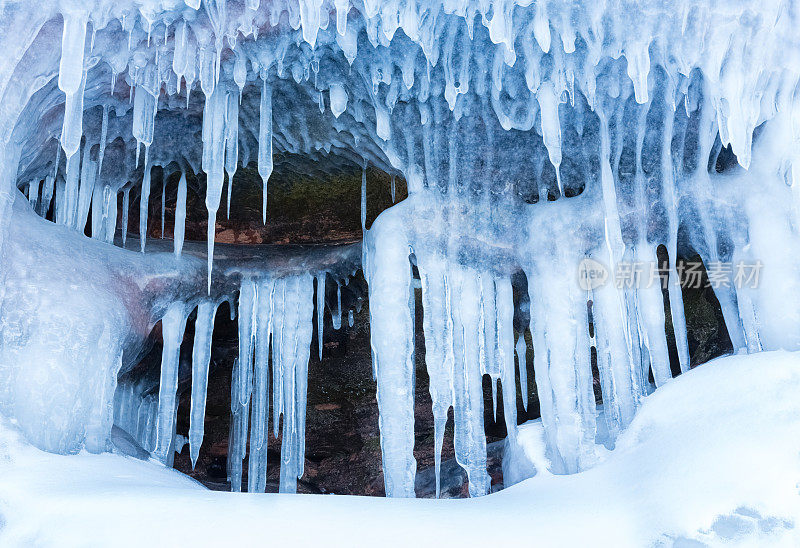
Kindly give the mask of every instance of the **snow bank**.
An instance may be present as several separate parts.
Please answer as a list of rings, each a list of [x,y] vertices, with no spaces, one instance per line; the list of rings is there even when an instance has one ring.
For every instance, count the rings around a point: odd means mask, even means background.
[[[0,538],[2,546],[57,545],[229,545],[274,543],[292,545],[496,545],[534,541],[540,545],[597,546],[694,545],[691,541],[713,544],[796,546],[800,540],[797,529],[800,517],[800,353],[772,352],[721,358],[677,378],[647,398],[640,412],[605,460],[588,471],[568,476],[540,475],[501,492],[474,500],[419,500],[313,495],[251,495],[205,491],[191,480],[160,465],[108,454],[65,456],[44,453],[25,444],[7,420],[0,427]]]

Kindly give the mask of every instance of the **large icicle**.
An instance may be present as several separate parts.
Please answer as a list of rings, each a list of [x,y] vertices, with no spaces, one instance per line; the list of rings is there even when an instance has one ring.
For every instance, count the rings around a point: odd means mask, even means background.
[[[211,349],[212,335],[217,307],[217,303],[207,300],[198,304],[192,356],[192,374],[190,424],[189,435],[190,454],[193,469],[197,461],[204,434],[204,427],[206,400]]]
[[[207,175],[207,186],[205,203],[208,213],[207,256],[208,270],[207,289],[210,294],[211,287],[216,220],[224,182],[224,168],[227,98],[227,93],[223,85],[216,85],[212,94],[206,98],[203,114],[203,129],[202,134],[203,144],[202,167]]]
[[[64,15],[64,23],[62,37],[62,50],[59,68],[58,85],[59,89],[65,93],[66,98],[64,119],[60,141],[66,158],[70,158],[78,151],[82,134],[83,100],[85,82],[84,67],[84,57],[86,30],[88,19],[88,11],[67,11]]]
[[[163,343],[159,391],[156,447],[154,453],[156,458],[165,464],[171,461],[170,454],[173,443],[177,405],[176,398],[178,382],[178,372],[180,349],[187,317],[185,304],[181,302],[173,302],[162,319],[162,329]]]
[[[262,74],[262,85],[259,116],[258,153],[258,171],[263,183],[262,206],[262,219],[264,224],[266,224],[267,193],[268,182],[273,170],[272,141],[273,124],[272,109],[272,90],[266,74]]]
[[[414,441],[414,401],[413,322],[408,305],[412,289],[411,269],[409,265],[409,243],[402,217],[391,209],[383,213],[380,222],[368,232],[365,245],[369,247],[367,271],[370,294],[370,310],[371,342],[377,375],[377,398],[379,403],[382,459],[386,495],[392,497],[414,497],[416,462],[413,455]]]
[[[313,330],[313,276],[306,274],[285,279],[286,287],[284,309],[284,335],[281,341],[282,370],[283,422],[281,454],[280,492],[296,492],[297,479],[303,475],[304,467],[305,433],[308,363]],[[286,327],[291,328],[291,337],[286,336]]]
[[[253,387],[251,414],[251,421],[248,485],[248,492],[265,492],[267,473],[267,454],[269,391],[269,359],[270,337],[272,329],[273,307],[272,301],[274,281],[268,279],[257,282],[257,297],[254,313],[257,317],[254,337],[255,347]]]

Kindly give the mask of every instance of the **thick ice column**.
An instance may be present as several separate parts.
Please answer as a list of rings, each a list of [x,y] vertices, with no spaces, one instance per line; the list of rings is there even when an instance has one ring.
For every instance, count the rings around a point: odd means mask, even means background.
[[[611,282],[596,287],[591,291],[592,313],[597,355],[597,364],[600,377],[606,419],[612,439],[631,422],[639,405],[641,397],[644,393],[644,379],[630,351],[630,341],[626,338],[627,318],[621,289]],[[596,258],[602,264],[608,264],[608,255],[603,253]],[[534,344],[534,356],[537,348]]]
[[[451,265],[451,282],[452,288],[449,292],[452,316],[452,350],[454,359],[453,380],[454,410],[454,445],[456,461],[467,471],[470,497],[486,495],[490,490],[490,478],[486,470],[486,440],[483,422],[483,399],[482,378],[480,368],[480,338],[482,334],[480,323],[480,290],[478,274],[474,271]],[[427,315],[427,307],[423,314]]]
[[[667,216],[669,237],[667,249],[669,263],[668,282],[668,291],[671,317],[681,372],[689,371],[690,362],[686,324],[682,292],[676,266],[678,229],[679,223],[677,211],[678,201],[675,185],[675,173],[671,149],[675,114],[674,109],[666,108],[663,127],[663,138],[661,148],[661,177],[663,189],[663,199]]]
[[[376,220],[366,238],[368,264],[371,324],[371,344],[377,372],[377,398],[379,403],[382,457],[386,495],[396,497],[414,497],[416,462],[413,455],[414,441],[414,401],[413,322],[408,304],[412,287],[411,270],[409,266],[409,241],[399,212],[389,208]]]
[[[701,255],[707,269],[720,263],[717,235],[710,215],[711,209],[708,198],[712,193],[710,186],[710,181],[706,161],[698,161],[690,187],[695,196],[699,196],[698,201],[701,205],[697,208],[701,234],[707,249]],[[734,349],[738,350],[746,347],[745,340],[735,298],[735,289],[718,283],[713,289],[721,308],[726,327]],[[701,106],[698,133],[699,137],[698,158],[708,158],[711,147],[715,138],[715,112],[709,97],[705,99]],[[711,93],[706,89],[705,94]]]
[[[283,424],[281,454],[280,492],[296,492],[297,479],[304,474],[305,427],[307,392],[308,363],[313,330],[313,277],[307,273],[287,279],[286,283],[284,329],[281,352],[283,361],[282,395],[284,399],[283,410]],[[287,327],[291,330],[290,334],[285,331]]]
[[[166,463],[170,457],[169,452],[172,446],[175,426],[175,416],[177,411],[176,398],[178,382],[178,372],[180,349],[187,317],[185,304],[181,302],[173,302],[162,319],[162,329],[163,343],[158,406],[157,434],[155,455],[162,463]]]
[[[514,307],[512,286],[509,278],[498,278],[496,282],[497,330],[498,342],[498,357],[500,364],[503,395],[503,407],[508,436],[511,441],[515,440],[517,432],[516,394],[516,383],[514,349],[514,331],[513,327]],[[588,338],[588,325],[586,325],[586,335]],[[588,353],[588,343],[585,349]]]
[[[84,56],[86,29],[88,18],[88,12],[82,11],[71,11],[64,14],[64,24],[62,36],[62,51],[59,68],[58,88],[66,94],[65,111],[60,142],[67,158],[71,158],[79,150],[82,133],[83,101],[85,81],[84,74]]]
[[[189,435],[190,455],[193,468],[196,464],[203,438],[208,378],[211,350],[212,336],[217,305],[214,301],[207,300],[198,304],[192,356],[192,375],[190,425]]]
[[[441,453],[449,409],[453,404],[454,353],[457,347],[454,343],[454,329],[457,325],[455,315],[451,313],[451,282],[449,278],[446,259],[430,254],[421,254],[417,256],[422,289],[423,315],[423,327],[426,345],[426,364],[430,380],[429,385],[432,401],[432,408],[434,419],[434,445],[436,484],[436,495],[438,499],[440,488],[440,475]]]
[[[258,152],[258,171],[263,183],[262,206],[262,213],[263,223],[266,224],[267,191],[268,181],[273,170],[272,143],[273,120],[272,113],[272,90],[267,78],[267,74],[262,74],[263,85],[262,85],[259,116],[260,114],[258,141],[259,145]]]
[[[88,12],[82,11],[68,11],[63,15],[64,21],[62,36],[62,48],[59,69],[58,88],[67,94],[78,92],[83,76],[83,66],[86,30],[88,19]]]
[[[531,304],[531,320],[530,327],[534,342],[534,367],[543,423],[554,472],[575,473],[594,462],[595,406],[592,385],[586,302],[584,295],[573,278],[563,275],[569,264],[565,257],[544,257],[526,271],[528,279]]]
[[[252,399],[248,485],[248,492],[264,492],[267,478],[267,445],[269,394],[269,359],[270,337],[272,329],[273,308],[272,303],[274,281],[268,279],[257,282],[257,300],[255,306],[255,313],[259,316],[256,324],[253,393]]]
[[[645,283],[638,289],[638,305],[639,321],[644,333],[644,342],[649,354],[651,366],[656,386],[660,387],[672,378],[665,332],[665,317],[660,277],[656,276],[652,283]],[[644,247],[640,246],[637,250],[639,264],[657,265],[656,249],[651,246]]]

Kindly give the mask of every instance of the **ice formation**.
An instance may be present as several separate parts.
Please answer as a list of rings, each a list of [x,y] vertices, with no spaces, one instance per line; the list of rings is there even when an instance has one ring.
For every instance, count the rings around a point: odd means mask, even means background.
[[[690,363],[676,259],[697,252],[708,270],[746,260],[764,265],[759,287],[716,286],[715,291],[735,351],[800,348],[800,238],[800,56],[797,6],[789,1],[582,2],[563,0],[330,1],[318,0],[55,1],[42,3],[0,1],[0,40],[0,247],[3,283],[0,317],[0,406],[38,446],[54,451],[103,450],[113,417],[167,464],[173,452],[177,357],[187,319],[196,307],[190,452],[198,458],[213,317],[218,303],[238,297],[240,352],[232,382],[231,480],[240,490],[246,446],[250,447],[248,490],[264,490],[269,389],[277,426],[282,413],[281,490],[291,491],[303,467],[306,374],[314,321],[322,328],[326,292],[347,280],[362,262],[369,288],[373,367],[377,383],[386,493],[391,496],[414,496],[414,299],[419,275],[438,464],[449,408],[454,409],[456,458],[469,474],[471,495],[488,493],[481,379],[488,374],[512,441],[516,433],[516,370],[531,352],[535,379],[519,378],[537,384],[547,456],[555,473],[574,473],[594,464],[598,426],[590,358],[596,352],[607,432],[612,440],[631,422],[644,396],[671,379],[665,324],[668,312],[682,372]],[[410,194],[368,226],[362,188],[363,247],[299,255],[288,265],[214,246],[214,228],[227,176],[229,200],[238,166],[256,165],[263,180],[263,221],[269,223],[267,194],[273,169],[318,175],[347,166],[376,166],[392,176],[405,179]],[[174,244],[146,241],[150,194],[175,170],[206,173],[207,250],[183,242],[187,179],[180,177]],[[667,308],[659,282],[642,287],[579,283],[587,264],[605,268],[612,279],[620,264],[655,264],[660,246],[667,251]],[[164,341],[159,390],[116,382],[142,351],[149,331],[160,320]],[[127,234],[128,210],[139,197],[141,234],[135,241]],[[116,235],[118,194],[122,193],[122,230]],[[331,320],[338,329],[343,312],[340,300]],[[57,226],[43,221],[52,201]],[[90,239],[83,237],[91,211]]]

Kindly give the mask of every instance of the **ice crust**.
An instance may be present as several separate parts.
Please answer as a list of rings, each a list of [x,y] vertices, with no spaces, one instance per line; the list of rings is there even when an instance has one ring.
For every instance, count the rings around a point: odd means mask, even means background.
[[[589,356],[595,347],[610,444],[632,421],[645,396],[671,380],[665,322],[672,324],[681,372],[689,369],[689,350],[676,259],[697,252],[709,270],[722,263],[759,262],[765,265],[758,288],[715,287],[733,348],[745,352],[800,347],[800,216],[800,54],[797,11],[791,3],[740,0],[723,2],[424,1],[350,2],[346,0],[81,2],[65,0],[36,6],[20,1],[0,2],[3,54],[0,70],[0,247],[3,267],[0,403],[40,447],[61,452],[104,449],[117,373],[138,354],[151,325],[161,319],[165,341],[159,401],[139,393],[137,435],[167,463],[174,438],[174,351],[187,317],[198,305],[203,311],[195,347],[190,450],[195,460],[214,305],[237,294],[241,350],[232,382],[231,482],[241,488],[241,463],[250,433],[250,490],[264,490],[269,375],[265,371],[271,343],[273,413],[284,414],[280,488],[290,491],[303,466],[306,371],[314,321],[314,286],[333,288],[355,271],[350,253],[339,268],[298,261],[290,271],[214,247],[214,226],[227,176],[230,199],[238,166],[255,164],[263,180],[263,217],[268,222],[268,182],[274,170],[326,175],[343,167],[373,165],[392,175],[404,179],[410,195],[366,227],[366,190],[362,187],[363,269],[369,285],[373,367],[378,387],[384,475],[388,496],[414,496],[414,270],[419,275],[434,418],[437,468],[449,407],[454,409],[456,459],[469,473],[471,495],[487,494],[481,377],[489,374],[495,394],[499,383],[510,441],[516,434],[516,356],[524,363],[529,332],[547,456],[553,473],[575,473],[597,462],[597,420]],[[183,243],[186,187],[181,177],[175,242],[162,254],[163,245],[116,234],[118,194],[122,193],[124,227],[133,197],[140,196],[140,226],[146,227],[152,174],[205,172],[209,233],[205,254]],[[667,252],[668,318],[660,288],[580,287],[577,277],[582,260],[592,259],[613,273],[620,263],[657,261],[659,245]],[[42,389],[58,385],[54,371],[63,379],[55,408]],[[58,228],[31,217],[46,214],[52,200]],[[93,242],[82,237],[91,210]],[[110,243],[147,252],[138,258]],[[331,324],[342,325],[340,303]],[[27,189],[29,207],[17,189]]]

